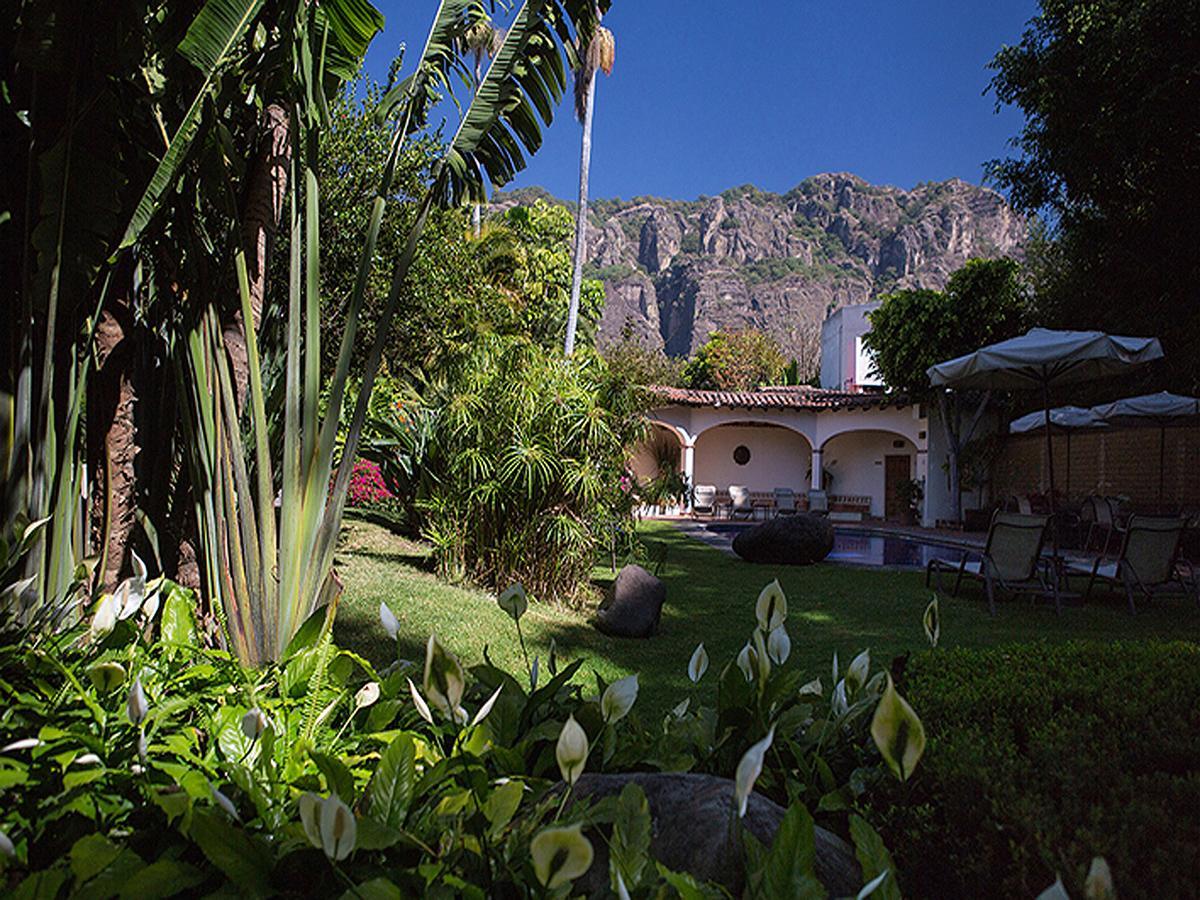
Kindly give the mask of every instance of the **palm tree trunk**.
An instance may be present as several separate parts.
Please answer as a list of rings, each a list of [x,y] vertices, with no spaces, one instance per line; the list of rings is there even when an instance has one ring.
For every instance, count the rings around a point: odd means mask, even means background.
[[[92,383],[88,403],[89,460],[91,465],[93,490],[89,499],[92,543],[101,556],[97,576],[99,586],[106,591],[114,590],[120,579],[137,510],[135,459],[137,453],[135,415],[137,398],[133,379],[135,360],[131,302],[133,286],[131,269],[126,263],[118,276],[124,282],[105,304],[95,331],[96,375]]]
[[[586,249],[587,209],[591,146],[591,137],[596,79],[596,73],[593,69],[589,80],[583,123],[578,206],[575,239],[572,281],[564,350],[567,356],[573,355],[578,321],[583,262]]]
[[[243,212],[243,238],[247,251],[251,307],[255,332],[260,329],[265,295],[270,242],[281,220],[287,189],[291,152],[288,114],[282,106],[273,103],[266,108],[264,130],[247,191]],[[236,386],[236,397],[239,409],[243,407],[249,377],[246,339],[240,304],[235,304],[236,311],[227,317],[223,329],[223,336]]]

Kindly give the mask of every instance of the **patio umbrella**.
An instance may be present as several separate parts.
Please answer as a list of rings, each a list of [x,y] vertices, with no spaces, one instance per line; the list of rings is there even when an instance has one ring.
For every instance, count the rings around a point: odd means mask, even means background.
[[[1158,427],[1160,431],[1158,506],[1162,510],[1165,467],[1165,432],[1169,425],[1200,420],[1200,399],[1177,395],[1167,391],[1128,398],[1091,408],[1090,412],[1107,424],[1131,427]]]
[[[1070,496],[1071,452],[1070,448],[1071,436],[1074,431],[1104,428],[1107,424],[1093,410],[1074,406],[1064,406],[1050,410],[1050,423],[1053,430],[1062,432],[1066,438],[1066,479],[1065,494]],[[1012,421],[1009,426],[1010,433],[1017,434],[1031,433],[1046,427],[1044,411],[1035,411]]]
[[[1055,495],[1049,393],[1052,387],[1118,374],[1164,356],[1159,341],[1154,338],[1112,336],[1101,332],[1062,331],[1035,328],[1023,335],[984,347],[974,352],[930,367],[927,372],[933,385],[964,389],[1041,390],[1048,459],[1051,517],[1055,511]],[[1053,551],[1057,557],[1057,528],[1051,528]]]

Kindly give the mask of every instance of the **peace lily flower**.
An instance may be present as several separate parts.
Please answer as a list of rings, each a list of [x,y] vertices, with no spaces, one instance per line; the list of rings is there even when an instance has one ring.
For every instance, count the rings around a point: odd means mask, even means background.
[[[465,689],[465,673],[460,663],[438,640],[432,633],[427,643],[423,684],[424,692],[433,706],[453,721],[457,721],[457,715]]]
[[[530,671],[530,676],[531,692],[537,689],[539,665],[537,656],[535,655]]]
[[[123,666],[116,662],[111,661],[94,664],[86,671],[95,688],[102,693],[107,693],[124,683],[126,676],[126,672]]]
[[[102,761],[100,757],[94,753],[85,753],[75,758],[71,764],[76,765],[83,766],[100,764]]]
[[[699,643],[692,655],[688,665],[688,677],[694,683],[698,683],[706,672],[709,664],[709,659],[703,643]]]
[[[234,820],[240,820],[237,810],[232,801],[222,792],[214,787],[210,787],[212,798],[222,810]]]
[[[305,835],[313,846],[323,850],[330,859],[341,862],[355,849],[357,834],[357,824],[352,812],[335,793],[324,799],[311,792],[307,792],[297,801]]]
[[[816,678],[802,686],[799,690],[800,697],[821,697],[823,693],[823,687],[820,678]]]
[[[90,630],[93,637],[105,636],[112,631],[116,624],[119,607],[116,598],[110,594],[105,594],[101,598],[97,606],[90,626]]]
[[[1093,858],[1084,883],[1084,893],[1086,900],[1114,900],[1116,894],[1110,868],[1104,857],[1097,856]]]
[[[676,718],[682,718],[686,713],[689,707],[690,702],[690,698],[686,698],[680,703],[674,707],[672,711]]]
[[[587,872],[593,862],[594,852],[591,843],[582,833],[580,824],[565,827],[553,827],[544,829],[531,840],[530,850],[536,876],[541,884],[549,890],[553,890],[578,878]]]
[[[777,665],[783,665],[789,657],[791,644],[790,639],[784,626],[781,625],[770,632],[767,641],[767,652],[770,659]]]
[[[864,650],[856,656],[847,670],[845,679],[848,693],[853,694],[859,690],[866,682],[870,667],[870,655],[869,650]]]
[[[940,612],[938,598],[936,593],[927,607],[923,616],[922,623],[927,637],[932,647],[937,648],[940,635]]]
[[[752,682],[756,667],[752,658],[753,650],[748,641],[736,657],[736,663],[743,674],[747,682]]]
[[[257,740],[261,735],[268,725],[268,721],[262,711],[257,707],[253,707],[244,714],[241,720],[241,729],[244,735],[252,741]]]
[[[757,601],[755,611],[759,627],[763,633],[769,633],[782,624],[787,614],[787,604],[786,597],[777,579],[769,584],[761,591]]]
[[[134,682],[129,691],[126,707],[128,717],[132,724],[139,725],[145,718],[148,712],[148,704],[139,677]]]
[[[15,848],[13,842],[3,830],[0,830],[0,854],[9,858],[15,858]]]
[[[40,739],[34,738],[25,738],[14,741],[0,749],[0,752],[8,752],[35,748],[43,743]]]
[[[871,726],[871,735],[885,761],[894,774],[903,781],[911,775],[924,751],[926,740],[923,726],[913,709],[895,690],[891,676],[887,673],[885,689],[874,714]]]
[[[638,679],[636,674],[618,680],[609,685],[602,696],[600,703],[602,715],[606,724],[614,724],[628,714],[635,702],[638,694]]]
[[[556,757],[562,778],[569,786],[573,786],[583,772],[589,752],[589,745],[586,732],[571,715],[561,730],[556,747]]]
[[[431,711],[428,705],[411,679],[407,679],[413,701],[418,712],[428,723],[433,724],[433,719]]]
[[[480,708],[471,720],[470,725],[475,726],[482,722],[490,713],[501,692],[503,685],[500,685],[493,693],[485,703]]]
[[[374,704],[380,698],[380,685],[376,682],[367,682],[356,694],[354,703],[356,710],[368,707]]]
[[[517,622],[527,610],[528,602],[525,590],[521,584],[515,583],[506,588],[497,598],[497,602],[500,608]]]
[[[875,892],[880,887],[890,874],[891,869],[884,869],[880,874],[864,885],[856,896],[854,900],[864,900]]]
[[[835,716],[839,716],[847,712],[849,708],[845,680],[838,680],[831,697],[831,708]]]
[[[148,754],[148,747],[146,735],[144,729],[139,731],[137,746],[138,756],[140,763],[144,764],[147,760]]]
[[[761,773],[765,754],[771,745],[776,727],[772,725],[766,736],[747,750],[739,762],[735,776],[735,797],[739,817],[744,817],[747,809],[748,800],[757,779]]]
[[[399,629],[399,623],[397,618],[385,602],[380,602],[379,614],[382,625],[392,639],[396,640]]]
[[[632,900],[619,868],[615,873],[616,885],[616,891],[618,900]]]

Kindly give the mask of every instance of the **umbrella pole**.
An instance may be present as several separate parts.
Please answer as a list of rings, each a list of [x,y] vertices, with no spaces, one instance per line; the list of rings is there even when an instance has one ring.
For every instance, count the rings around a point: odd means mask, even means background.
[[[1160,473],[1158,489],[1158,501],[1157,505],[1159,515],[1164,514],[1163,499],[1163,493],[1165,466],[1165,425],[1160,427],[1160,455],[1159,464]]]
[[[1055,492],[1054,469],[1052,450],[1051,423],[1049,388],[1049,377],[1043,377],[1043,391],[1047,460],[1049,487],[1050,528],[1052,543],[1052,558],[1056,567],[1059,554]]]

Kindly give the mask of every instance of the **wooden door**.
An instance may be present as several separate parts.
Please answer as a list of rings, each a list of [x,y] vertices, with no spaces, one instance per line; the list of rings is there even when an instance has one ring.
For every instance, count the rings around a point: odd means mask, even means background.
[[[907,517],[909,508],[906,495],[900,487],[911,478],[911,457],[907,455],[886,455],[884,460],[885,468],[885,518],[890,521],[902,520]]]

